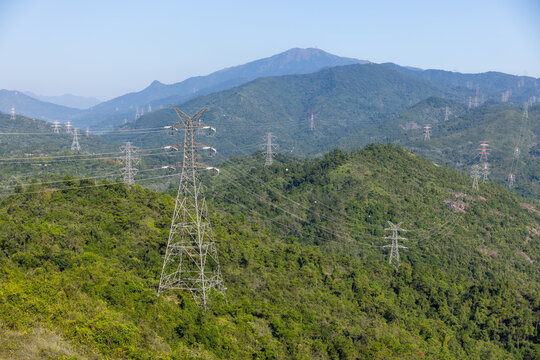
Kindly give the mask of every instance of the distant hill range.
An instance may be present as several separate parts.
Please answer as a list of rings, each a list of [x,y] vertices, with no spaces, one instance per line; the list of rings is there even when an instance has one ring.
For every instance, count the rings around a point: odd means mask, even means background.
[[[358,63],[369,63],[367,61],[336,56],[315,48],[303,49],[295,48],[274,56],[254,61],[243,65],[227,68],[205,76],[199,76],[190,78],[178,83],[168,85],[155,81],[142,91],[130,93],[96,105],[85,111],[60,108],[46,104],[17,100],[15,93],[22,94],[18,92],[0,92],[0,111],[8,113],[14,105],[17,112],[30,117],[37,117],[47,120],[71,120],[78,126],[89,126],[93,128],[105,128],[122,123],[161,107],[186,101],[195,97],[231,88],[248,82],[261,77],[311,73],[323,68]]]
[[[29,96],[44,102],[49,102],[55,104],[82,110],[87,109],[100,103],[99,99],[91,97],[83,97],[70,94],[66,94],[58,96],[46,96],[38,95],[34,93],[29,91],[25,91],[24,93]]]
[[[74,108],[76,103],[66,97],[62,99],[41,97],[29,99],[21,97],[21,92],[3,90],[0,94],[0,111],[8,113],[13,105],[19,114],[51,121],[56,120],[64,121],[71,120],[76,126],[83,127],[88,126],[92,129],[105,129],[128,122],[162,107],[184,103],[194,98],[234,88],[260,78],[288,75],[313,73],[326,68],[355,64],[366,64],[370,61],[335,56],[319,49],[311,48],[305,49],[295,48],[273,56],[215,72],[208,75],[189,78],[181,82],[168,85],[157,81],[152,82],[148,87],[138,92],[129,93],[83,110]],[[493,72],[478,74],[465,74],[439,70],[425,70],[388,63],[383,65],[411,78],[419,79],[449,88],[468,88],[471,100],[481,102],[489,100],[501,100],[513,102],[521,102],[533,96],[540,97],[540,80],[531,77],[517,76]],[[83,104],[79,102],[79,108],[85,107],[87,103]],[[467,102],[468,97],[459,101]]]

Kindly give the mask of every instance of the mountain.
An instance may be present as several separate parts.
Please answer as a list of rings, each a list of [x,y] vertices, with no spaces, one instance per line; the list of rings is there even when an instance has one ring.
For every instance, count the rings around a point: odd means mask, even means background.
[[[538,324],[540,304],[539,269],[540,210],[495,184],[483,184],[478,192],[472,192],[468,176],[439,166],[392,145],[373,145],[352,154],[336,151],[318,159],[300,160],[279,156],[274,164],[264,168],[259,154],[225,163],[218,178],[205,178],[211,217],[227,292],[226,299],[212,293],[207,311],[195,305],[189,292],[173,291],[158,297],[156,292],[175,199],[143,188],[101,183],[68,181],[51,186],[32,186],[0,201],[0,358],[231,359],[536,359],[540,357]],[[398,223],[407,230],[399,270],[388,265],[386,221]]]
[[[57,120],[64,121],[76,119],[80,118],[84,112],[83,110],[75,109],[64,106],[38,100],[23,93],[18,91],[0,90],[0,111],[9,114],[14,106],[16,114],[22,115],[28,117],[38,118],[43,120],[52,121]]]
[[[515,147],[521,137],[519,158],[514,167],[515,183],[513,189],[523,196],[540,199],[540,103],[535,103],[528,107],[528,119],[523,118],[523,106],[512,104],[488,103],[477,108],[464,112],[463,108],[450,105],[450,109],[456,109],[456,114],[450,116],[449,121],[433,121],[433,119],[424,119],[417,115],[413,116],[417,128],[407,127],[399,128],[397,132],[388,132],[388,141],[393,141],[397,144],[405,146],[411,150],[435,162],[460,169],[470,173],[472,164],[479,164],[478,149],[480,141],[488,141],[492,150],[489,156],[489,178],[502,184],[508,185],[508,176],[511,171]],[[423,141],[423,126],[428,123],[432,125],[431,141]],[[405,113],[395,121],[410,125],[412,108],[409,113]],[[443,111],[444,104],[438,105],[439,113]]]
[[[192,77],[178,83],[168,85],[155,81],[142,91],[127,94],[100,104],[91,108],[91,115],[96,116],[108,123],[110,118],[116,120],[117,125],[119,119],[132,119],[140,107],[142,112],[147,112],[149,106],[154,109],[185,101],[195,97],[231,88],[261,77],[310,73],[315,72],[323,68],[358,63],[368,63],[368,61],[341,57],[330,54],[320,49],[310,48],[305,49],[295,48],[267,58],[254,61],[241,65],[223,69],[205,76]]]
[[[38,95],[34,93],[29,91],[25,91],[24,93],[29,96],[44,102],[47,102],[77,109],[86,109],[96,105],[100,103],[99,99],[91,97],[83,97],[70,94],[66,94],[59,96],[46,96]]]
[[[473,92],[464,87],[458,88],[437,84],[407,76],[385,66],[373,64],[355,64],[324,69],[316,73],[262,78],[232,89],[197,98],[179,105],[185,113],[194,113],[204,106],[209,108],[202,121],[217,128],[217,133],[213,143],[221,154],[228,156],[249,153],[260,147],[264,135],[269,132],[276,136],[276,142],[282,151],[304,156],[320,155],[334,148],[357,148],[381,136],[380,127],[388,118],[405,110],[422,100],[432,96],[444,97],[462,102]],[[144,116],[125,126],[130,129],[156,129],[174,123],[178,117],[171,109],[164,109]],[[128,138],[140,146],[151,147],[162,146],[172,141],[166,131],[158,132],[154,131]],[[314,130],[310,131],[310,120],[312,113],[314,117]],[[113,135],[111,139],[127,141]]]
[[[507,95],[506,100],[511,102],[520,103],[526,102],[532,97],[540,98],[540,79],[524,76],[516,76],[493,71],[489,72],[474,74],[468,74],[432,69],[427,70],[415,69],[408,67],[404,67],[391,63],[385,63],[384,65],[401,72],[409,76],[427,80],[435,83],[458,87],[466,87],[476,92],[478,88],[478,101],[483,102],[489,100],[503,100],[503,95]]]

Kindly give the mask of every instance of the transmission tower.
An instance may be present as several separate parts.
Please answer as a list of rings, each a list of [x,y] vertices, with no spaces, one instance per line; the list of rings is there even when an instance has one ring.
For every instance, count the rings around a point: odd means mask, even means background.
[[[451,113],[448,106],[446,106],[445,109],[445,116],[444,121],[448,121],[449,120],[449,116]]]
[[[147,113],[150,113],[152,110],[152,108],[150,104],[148,105],[148,109]]]
[[[484,161],[487,162],[488,160],[488,156],[491,150],[489,147],[489,141],[481,141],[478,149],[480,157],[480,161]]]
[[[310,122],[310,130],[313,131],[314,129],[314,115],[312,112]]]
[[[59,134],[59,121],[55,120],[54,123],[53,131],[55,134]]]
[[[12,106],[11,111],[11,120],[14,121],[16,120],[15,109],[16,108]]]
[[[473,97],[469,96],[468,103],[468,109],[471,109],[472,107],[472,98]]]
[[[272,140],[276,138],[269,131],[264,138],[267,141],[262,145],[266,148],[265,157],[265,166],[269,166],[273,163],[273,159],[274,155],[275,155],[274,150],[277,146],[277,145],[272,143]]]
[[[206,308],[209,292],[213,289],[224,294],[225,288],[223,284],[216,246],[201,182],[198,176],[199,169],[218,171],[218,169],[199,163],[197,157],[197,149],[208,149],[215,154],[215,149],[197,143],[196,136],[198,128],[208,129],[209,133],[214,133],[215,129],[198,121],[206,110],[202,109],[193,116],[188,116],[177,108],[173,108],[181,121],[165,128],[171,129],[172,134],[175,130],[184,129],[184,142],[166,148],[183,151],[183,161],[167,168],[181,168],[179,187],[160,279],[158,295],[167,289],[173,289],[190,290],[196,302]]]
[[[73,131],[73,139],[71,147],[72,152],[73,151],[77,151],[77,152],[81,150],[81,148],[78,139],[78,131],[76,127]]]
[[[121,151],[125,153],[123,158],[125,166],[122,170],[124,177],[124,183],[131,185],[135,185],[134,177],[138,170],[138,169],[134,167],[135,163],[139,160],[135,157],[136,147],[130,142],[126,142],[125,145],[120,148]]]
[[[391,227],[383,229],[386,231],[392,231],[392,235],[384,237],[384,239],[391,239],[392,243],[388,245],[382,246],[391,248],[389,260],[389,264],[395,267],[396,269],[400,267],[400,259],[399,250],[400,248],[407,249],[407,247],[402,245],[398,245],[398,240],[406,240],[406,238],[399,236],[399,232],[407,232],[399,226],[402,224],[393,224],[392,222],[388,221],[389,226]]]
[[[480,166],[477,164],[476,164],[472,166],[471,172],[471,176],[473,180],[472,188],[475,190],[479,190],[479,180],[481,176],[480,173]]]
[[[431,127],[429,124],[424,126],[424,140],[426,141],[430,140],[431,132]]]
[[[89,129],[87,126],[86,131],[86,137],[88,138],[90,134]]]
[[[72,133],[72,129],[70,120],[69,119],[66,123],[66,132],[70,134]]]
[[[488,162],[484,162],[483,175],[483,182],[487,182],[488,180],[489,170],[488,166]]]
[[[478,107],[479,103],[479,85],[477,85],[476,88],[476,93],[474,99],[474,106],[475,108]]]

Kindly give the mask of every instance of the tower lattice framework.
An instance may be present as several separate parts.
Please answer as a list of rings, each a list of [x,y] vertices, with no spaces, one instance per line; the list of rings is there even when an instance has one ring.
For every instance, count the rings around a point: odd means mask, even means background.
[[[406,238],[399,236],[399,232],[407,232],[399,226],[402,224],[394,224],[388,220],[389,228],[383,229],[386,231],[392,231],[392,235],[384,237],[386,239],[391,239],[392,243],[388,245],[382,247],[390,247],[391,249],[390,251],[389,264],[395,267],[396,269],[400,267],[400,259],[399,248],[407,249],[407,247],[399,244],[397,240],[406,240]]]
[[[210,290],[216,290],[224,295],[225,291],[217,251],[211,224],[209,220],[207,205],[203,192],[203,187],[198,175],[200,169],[219,171],[213,167],[207,166],[198,162],[197,155],[198,150],[209,150],[215,154],[215,149],[199,144],[195,138],[199,129],[208,129],[209,133],[215,132],[215,129],[199,121],[206,110],[202,109],[193,116],[189,116],[174,107],[180,121],[168,127],[173,132],[179,129],[184,129],[184,142],[166,148],[183,151],[183,161],[167,168],[181,168],[181,173],[178,191],[159,285],[158,296],[166,289],[189,290],[198,304],[206,307]]]

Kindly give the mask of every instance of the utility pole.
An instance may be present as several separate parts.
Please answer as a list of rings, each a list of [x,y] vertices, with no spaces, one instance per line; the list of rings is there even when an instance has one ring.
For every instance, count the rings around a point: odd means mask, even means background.
[[[189,290],[198,304],[206,308],[208,300],[208,294],[212,289],[224,294],[225,290],[222,278],[215,241],[210,221],[202,184],[198,176],[199,170],[204,169],[218,173],[218,169],[199,163],[197,157],[197,151],[207,149],[214,153],[216,149],[197,143],[196,136],[198,128],[207,129],[211,135],[216,130],[198,121],[207,109],[202,109],[193,116],[188,116],[177,108],[173,108],[181,121],[166,127],[174,134],[175,130],[184,129],[184,142],[165,148],[183,151],[183,162],[164,167],[170,169],[181,168],[181,173],[178,192],[162,269],[158,293],[158,297],[165,289],[174,289]]]
[[[388,245],[382,246],[391,248],[389,260],[389,264],[393,266],[397,269],[400,267],[400,259],[399,250],[400,248],[407,249],[407,247],[402,245],[398,245],[398,240],[406,240],[406,238],[399,236],[399,232],[406,232],[406,230],[400,228],[401,223],[397,224],[393,224],[392,222],[388,221],[389,226],[391,227],[383,229],[386,231],[392,231],[392,235],[384,237],[384,239],[391,239],[392,243]]]
[[[480,166],[477,164],[476,164],[472,166],[471,175],[472,179],[473,177],[473,181],[472,188],[475,190],[479,190],[480,169]]]
[[[71,147],[71,151],[75,151],[79,152],[81,149],[80,144],[79,146],[78,135],[78,130],[75,128],[73,131],[73,139]]]
[[[125,145],[119,149],[125,153],[123,158],[125,166],[122,170],[124,177],[124,183],[131,185],[135,185],[134,177],[138,170],[138,169],[134,167],[134,163],[138,161],[138,160],[135,156],[136,147],[130,142],[126,142]]]
[[[314,129],[314,115],[312,112],[310,122],[310,130],[313,131]]]
[[[55,134],[59,134],[59,121],[55,120],[54,123],[53,131]]]
[[[424,141],[426,141],[430,140],[431,131],[431,127],[429,124],[424,126]]]
[[[11,112],[11,117],[10,117],[12,121],[15,121],[16,119],[15,111],[15,107],[13,106],[12,105]]]
[[[274,155],[275,155],[274,150],[277,146],[277,145],[272,143],[272,140],[276,138],[269,131],[264,138],[266,141],[266,143],[262,145],[265,146],[266,150],[265,155],[265,166],[269,166],[273,163],[273,159]]]

